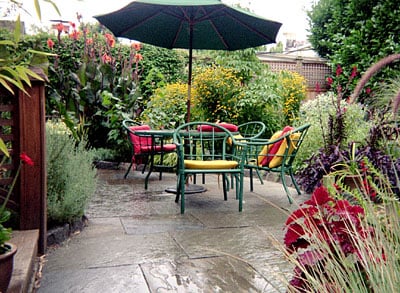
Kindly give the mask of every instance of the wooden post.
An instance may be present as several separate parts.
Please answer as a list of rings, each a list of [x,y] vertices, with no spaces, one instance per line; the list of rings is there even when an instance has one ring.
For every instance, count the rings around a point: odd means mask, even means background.
[[[19,90],[17,110],[18,124],[18,153],[25,152],[34,162],[34,166],[23,165],[21,171],[19,180],[20,184],[19,188],[20,196],[20,230],[39,229],[39,238],[38,249],[39,253],[44,254],[47,246],[47,212],[46,197],[47,193],[46,170],[46,158],[45,151],[46,147],[45,136],[45,93],[44,82],[33,80],[31,88],[27,87],[26,91],[30,94],[28,95]]]

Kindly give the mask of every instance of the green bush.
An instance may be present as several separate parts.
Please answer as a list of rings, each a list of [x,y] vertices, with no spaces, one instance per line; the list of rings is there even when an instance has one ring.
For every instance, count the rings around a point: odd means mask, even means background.
[[[96,171],[93,166],[93,156],[92,152],[85,149],[85,141],[81,141],[78,145],[72,136],[65,124],[56,122],[48,121],[46,124],[46,139],[47,151],[46,155],[47,173],[47,200],[48,220],[49,226],[62,223],[70,222],[83,216],[87,204],[96,187]]]
[[[161,129],[159,128],[173,129],[184,123],[186,118],[187,106],[188,88],[187,84],[181,83],[174,83],[172,84],[168,84],[163,87],[156,89],[154,93],[151,97],[146,109],[144,111],[140,117],[140,120],[150,125],[154,128]],[[190,96],[195,97],[195,91],[193,89]]]
[[[302,145],[297,154],[297,158],[295,162],[295,170],[302,166],[304,160],[310,158],[313,154],[317,153],[319,149],[328,147],[329,126],[328,125],[329,115],[336,115],[336,108],[335,104],[337,101],[336,97],[331,91],[325,94],[321,94],[314,99],[303,103],[300,107],[299,119],[297,120],[298,126],[307,123],[312,123]],[[363,142],[367,137],[373,122],[366,121],[366,113],[359,104],[349,104],[343,100],[341,106],[346,108],[345,117],[345,133],[342,134],[347,136],[342,143],[346,147],[351,141],[359,142]]]
[[[197,112],[200,108],[204,116],[199,119],[206,121],[214,122],[218,120],[225,122],[238,123],[238,113],[236,107],[238,102],[243,95],[241,81],[235,70],[219,66],[211,66],[207,67],[201,68],[196,72],[193,83],[193,87],[197,94],[194,101],[196,110]]]
[[[277,129],[281,129],[284,124],[283,105],[283,100],[278,93],[282,85],[279,80],[277,74],[272,72],[265,66],[263,70],[244,88],[244,95],[238,102],[237,109],[238,107],[238,123],[244,123],[250,121],[260,121],[264,122],[266,126],[265,137],[270,137]]]

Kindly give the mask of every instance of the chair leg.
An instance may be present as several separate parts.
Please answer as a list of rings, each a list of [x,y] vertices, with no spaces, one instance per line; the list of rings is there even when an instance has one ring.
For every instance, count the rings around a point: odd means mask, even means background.
[[[148,173],[145,178],[145,190],[149,189],[148,188],[148,184],[149,178],[153,170],[154,166],[154,155],[150,155],[150,160],[149,169]]]
[[[177,178],[176,193],[176,195],[175,202],[178,203],[180,198],[181,186],[180,186],[182,181],[181,176],[182,175],[178,175]]]
[[[185,210],[185,190],[186,180],[185,176],[182,176],[181,179],[182,182],[180,182],[180,188],[181,204],[181,214],[184,214]]]
[[[281,178],[281,181],[283,185],[285,191],[288,198],[289,203],[292,204],[293,202],[292,198],[289,191],[286,183],[286,179],[285,172],[283,172],[283,169],[280,174]]]
[[[130,171],[133,164],[133,162],[132,160],[124,176],[124,179],[126,179],[128,174]]]
[[[254,188],[253,187],[253,168],[249,168],[250,185],[250,190],[252,193]]]
[[[243,185],[244,177],[244,173],[240,173],[239,176],[239,180],[238,180],[239,182],[238,187],[239,193],[238,197],[239,201],[239,212],[241,212],[243,207]]]
[[[301,191],[297,183],[295,177],[294,179],[294,175],[292,169],[290,169],[289,172],[292,182],[299,196],[300,194],[301,196]]]
[[[224,199],[226,202],[227,198],[227,192],[228,186],[226,186],[230,183],[227,182],[226,174],[222,174],[223,191],[224,195]]]
[[[256,172],[262,186],[264,183],[262,177],[259,170],[257,169],[256,168]]]

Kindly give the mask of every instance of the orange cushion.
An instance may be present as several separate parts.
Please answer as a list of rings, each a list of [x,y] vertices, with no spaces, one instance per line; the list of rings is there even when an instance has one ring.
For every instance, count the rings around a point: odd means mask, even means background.
[[[238,162],[234,161],[222,160],[213,160],[209,161],[193,160],[184,160],[184,162],[185,168],[190,169],[200,169],[205,170],[209,169],[213,170],[218,169],[232,169],[237,167],[238,166]]]

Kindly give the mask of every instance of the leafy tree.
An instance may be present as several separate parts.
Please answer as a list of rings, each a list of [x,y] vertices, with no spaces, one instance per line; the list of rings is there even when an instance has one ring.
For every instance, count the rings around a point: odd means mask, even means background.
[[[400,29],[399,6],[397,0],[320,0],[308,13],[310,28],[310,42],[321,57],[328,58],[334,69],[337,65],[341,65],[344,71],[350,73],[353,66],[357,66],[358,70],[361,74],[366,71],[371,64],[386,56],[400,51]],[[370,88],[375,89],[381,81],[398,74],[400,68],[399,64],[386,68],[374,77],[365,88]],[[369,102],[364,95],[363,101],[369,105]]]

